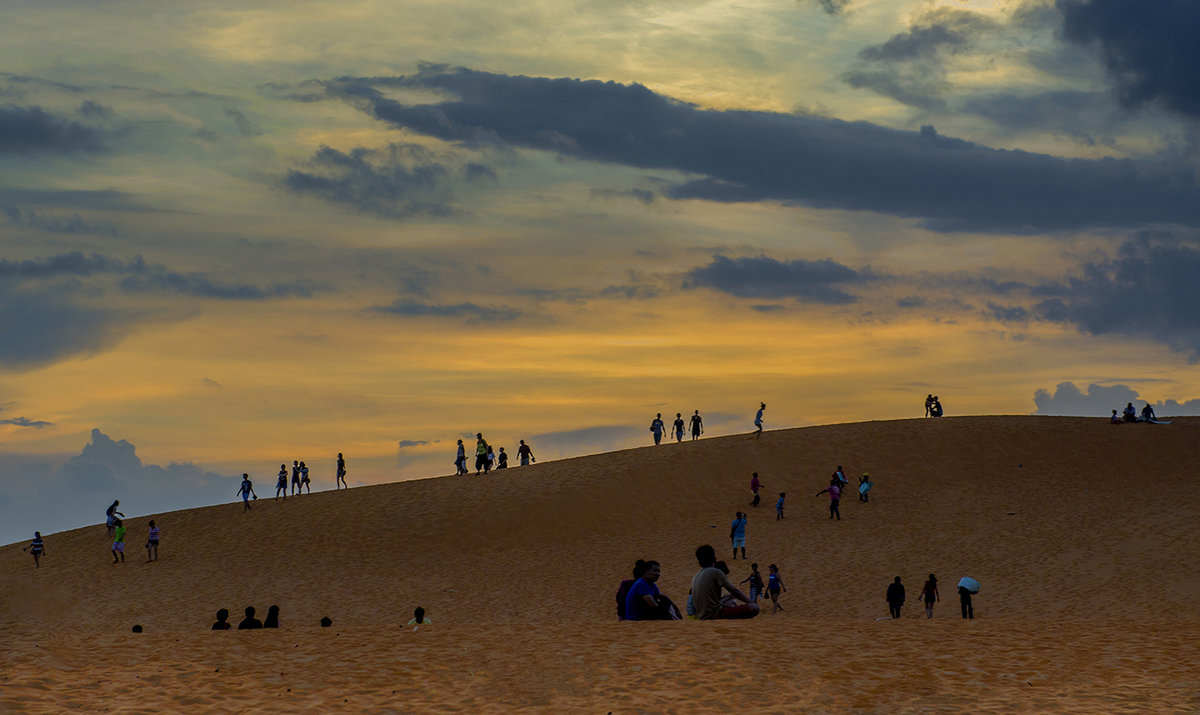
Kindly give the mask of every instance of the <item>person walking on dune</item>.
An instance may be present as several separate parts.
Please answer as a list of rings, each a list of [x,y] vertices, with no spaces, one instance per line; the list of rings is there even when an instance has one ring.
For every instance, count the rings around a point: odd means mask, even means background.
[[[830,518],[840,520],[840,514],[839,505],[841,492],[841,488],[836,479],[831,479],[830,485],[816,494],[817,497],[824,493],[828,493],[830,497]]]
[[[770,564],[768,578],[768,593],[773,605],[773,614],[783,609],[780,603],[780,598],[781,592],[786,592],[786,587],[783,582],[778,568],[776,564]]]
[[[899,619],[901,616],[901,608],[906,600],[905,589],[901,582],[901,576],[896,576],[893,583],[889,585],[885,597],[889,607],[889,614],[892,619]]]
[[[309,470],[304,461],[300,462],[301,484],[302,489],[307,490],[307,493],[311,493]]]
[[[752,507],[757,507],[760,502],[760,496],[759,492],[762,485],[759,480],[758,473],[754,472],[750,481],[750,488],[753,496],[751,504]]]
[[[673,424],[674,432],[677,442],[677,443],[682,442],[685,430],[685,424],[682,418],[681,413],[677,413],[676,418]]]
[[[765,403],[760,403],[760,407],[757,412],[755,417],[754,424],[756,428],[754,435],[755,439],[760,438],[763,428],[763,412],[766,406]]]
[[[124,544],[127,531],[121,519],[116,519],[114,527],[114,541],[112,546],[113,564],[117,563],[119,554],[119,562],[125,562],[124,551]]]
[[[499,447],[499,452],[497,459],[498,463],[496,469],[506,469],[508,466],[508,455],[504,447]]]
[[[649,428],[653,435],[654,443],[656,446],[660,444],[665,428],[665,426],[661,417],[661,413],[657,413]]]
[[[244,473],[240,487],[237,494],[241,496],[243,500],[244,506],[243,512],[247,511],[251,509],[250,502],[251,495],[256,501],[257,497],[253,490],[252,483],[247,474]]]
[[[696,440],[703,432],[703,428],[702,419],[697,409],[690,419],[691,440]]]
[[[786,494],[785,492],[779,492],[779,498],[776,504],[777,520],[780,520],[784,519],[784,509]]]
[[[518,450],[519,462],[521,466],[527,466],[532,462],[537,462],[530,447],[529,447],[522,438]]]
[[[475,453],[476,458],[475,463],[476,474],[477,476],[484,471],[487,465],[487,457],[489,446],[483,438],[481,433],[477,433],[477,441]]]
[[[30,544],[22,549],[22,551],[30,550],[35,562],[35,568],[40,568],[40,557],[45,553],[44,546],[44,541],[39,531],[35,531],[34,537]]]
[[[928,579],[925,583],[921,592],[920,599],[924,602],[927,619],[931,619],[933,615],[934,603],[940,601],[940,596],[938,592],[936,576],[931,572]]]
[[[300,465],[298,460],[294,460],[292,469],[291,488],[292,495],[296,495],[300,490]]]
[[[148,540],[145,546],[148,556],[148,561],[158,561],[158,553],[160,530],[157,526],[155,520],[150,520],[148,526]]]
[[[745,549],[747,518],[744,513],[737,511],[731,526],[731,538],[733,553],[733,560],[737,560],[738,550],[740,548],[743,561],[746,558]]]
[[[349,489],[345,479],[346,469],[345,460],[342,453],[338,453],[336,468],[336,476],[335,489],[343,487]]]
[[[457,445],[455,462],[456,468],[456,476],[459,476],[467,474],[465,447],[462,439],[457,439]]]
[[[106,524],[109,536],[113,536],[117,517],[124,517],[125,515],[117,510],[119,504],[119,500],[115,500],[106,510]]]
[[[275,500],[279,500],[281,491],[282,492],[283,498],[286,501],[288,486],[287,478],[288,474],[286,464],[281,464],[281,467],[278,473]]]

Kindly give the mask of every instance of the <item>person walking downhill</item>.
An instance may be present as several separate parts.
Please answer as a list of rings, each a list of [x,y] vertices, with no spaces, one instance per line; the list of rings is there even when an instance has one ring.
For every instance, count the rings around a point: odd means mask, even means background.
[[[768,585],[768,593],[773,604],[773,614],[783,609],[779,602],[781,592],[786,592],[786,587],[783,582],[776,564],[769,564]]]
[[[148,562],[158,560],[158,552],[160,531],[156,524],[155,520],[150,520],[148,526],[148,540],[145,546],[148,556]]]
[[[757,507],[760,502],[760,496],[759,491],[762,485],[759,480],[758,473],[754,471],[750,483],[750,488],[753,496],[751,504],[752,507]]]
[[[762,576],[758,569],[758,563],[751,563],[751,572],[749,576],[738,585],[749,583],[748,594],[751,602],[757,603],[764,590],[764,584]]]
[[[251,481],[245,472],[240,487],[237,494],[241,496],[243,500],[244,506],[243,512],[247,511],[251,509],[250,502],[251,495],[256,500],[257,496],[254,492]]]
[[[777,520],[781,520],[784,519],[784,506],[785,502],[786,494],[785,492],[780,492],[778,500],[776,504]]]
[[[124,546],[125,536],[127,531],[121,519],[116,519],[114,526],[114,541],[112,545],[113,564],[117,563],[119,554],[119,562],[125,562],[124,551]]]
[[[893,583],[889,585],[885,597],[889,607],[889,614],[892,619],[899,619],[901,616],[901,609],[906,599],[905,589],[901,582],[901,576],[896,576]]]
[[[35,568],[40,568],[40,557],[45,553],[43,536],[39,532],[35,531],[34,537],[30,544],[22,549],[22,551],[30,550],[35,562]]]

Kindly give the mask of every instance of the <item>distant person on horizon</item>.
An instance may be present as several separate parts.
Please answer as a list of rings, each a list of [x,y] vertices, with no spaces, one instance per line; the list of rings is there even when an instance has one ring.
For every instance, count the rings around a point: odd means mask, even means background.
[[[701,620],[732,619],[744,619],[753,618],[759,614],[758,604],[750,602],[747,596],[729,581],[728,577],[717,567],[715,549],[710,545],[706,544],[697,548],[696,556],[700,569],[693,578],[692,585],[693,602],[697,614]],[[721,594],[726,590],[740,603],[725,604]]]
[[[933,615],[934,602],[940,601],[940,596],[938,592],[936,576],[931,572],[928,579],[925,583],[921,592],[920,599],[924,602],[927,619],[931,619]]]
[[[229,610],[222,608],[216,612],[217,621],[212,625],[211,630],[215,631],[222,630],[230,630],[232,627],[228,621],[229,615]]]
[[[114,526],[114,540],[112,547],[113,563],[117,563],[119,554],[119,562],[125,562],[124,551],[124,542],[127,531],[121,519],[116,519]]]
[[[253,490],[252,483],[248,476],[245,472],[240,487],[236,495],[241,495],[244,505],[243,513],[251,509],[250,502],[251,494],[256,501],[257,497]]]
[[[696,440],[703,432],[702,418],[699,414],[698,409],[690,419],[690,428],[692,440]]]
[[[271,605],[269,608],[268,613],[262,624],[262,628],[279,628],[279,615],[280,609],[278,605]]]
[[[1110,420],[1110,424],[1121,424],[1122,420],[1116,409],[1112,409],[1112,414]]]
[[[44,553],[44,542],[40,532],[35,531],[34,537],[30,544],[22,549],[22,551],[30,550],[35,562],[35,568],[40,568],[40,558]]]
[[[244,611],[245,615],[244,621],[240,622],[237,628],[238,630],[257,629],[262,629],[263,625],[262,622],[255,618],[255,608],[252,606],[247,606]]]
[[[898,619],[902,616],[900,610],[904,603],[906,598],[904,586],[902,585],[900,576],[896,576],[893,583],[889,585],[886,594],[886,599],[889,606],[889,613],[892,619]]]
[[[504,469],[508,467],[508,456],[506,452],[504,447],[500,447],[499,449],[497,469]]]
[[[148,554],[148,562],[158,560],[159,535],[160,531],[156,524],[155,520],[150,520],[148,526],[148,540],[145,546]]]
[[[740,548],[743,561],[746,558],[745,553],[745,542],[746,538],[747,516],[742,512],[736,511],[735,518],[731,524],[731,531],[730,535],[732,544],[733,554],[733,560],[737,560],[738,549]]]
[[[115,500],[106,510],[106,524],[109,536],[114,535],[115,522],[117,521],[117,517],[123,517],[126,515],[116,510],[119,505],[119,500]]]
[[[674,432],[676,437],[677,443],[682,442],[685,430],[685,423],[682,418],[681,413],[677,413],[676,418],[673,424]]]
[[[784,505],[786,496],[786,492],[779,492],[779,498],[776,504],[777,520],[781,520],[784,519]]]
[[[818,497],[822,494],[828,493],[830,497],[830,518],[840,520],[839,502],[840,502],[841,489],[836,479],[831,479],[830,486],[814,495]]]
[[[285,501],[286,499],[288,487],[287,478],[288,474],[286,464],[281,464],[281,468],[278,474],[275,500],[279,500],[281,490]]]
[[[1155,422],[1157,419],[1152,406],[1147,402],[1144,406],[1141,412],[1141,421],[1146,422]]]
[[[537,462],[530,447],[529,447],[522,438],[518,450],[518,454],[521,466],[527,466],[532,462]]]
[[[750,481],[750,489],[753,496],[751,504],[752,507],[757,507],[760,502],[760,496],[759,491],[762,485],[759,480],[758,473],[754,472]]]
[[[300,490],[300,465],[298,460],[294,460],[292,469],[291,488],[292,495],[296,495]]]
[[[476,457],[475,466],[477,476],[484,471],[487,465],[487,455],[489,450],[489,446],[483,438],[481,433],[477,433],[477,441],[475,453]]]
[[[463,475],[467,474],[465,447],[462,439],[458,439],[457,444],[456,457],[455,461],[456,469],[456,475]]]
[[[937,396],[933,396],[933,401],[931,405],[930,412],[931,417],[939,418],[943,416],[943,408],[940,402],[940,398]]]
[[[1131,402],[1129,402],[1123,412],[1123,422],[1136,423],[1137,421],[1137,416],[1136,409],[1133,407]]]
[[[932,407],[934,399],[933,394],[927,394],[925,401],[925,417],[928,417],[932,416]]]
[[[311,493],[309,470],[305,462],[301,461],[300,463],[301,485],[302,490],[306,489],[308,493]]]
[[[754,424],[756,428],[754,435],[756,439],[760,438],[763,428],[763,412],[766,407],[765,403],[760,403],[760,407],[757,412],[755,417]]]
[[[488,445],[484,467],[484,472],[485,474],[489,473],[495,464],[496,458],[495,454],[491,445]]]
[[[653,435],[654,442],[655,446],[660,445],[665,426],[661,418],[661,413],[657,413],[656,417],[652,422],[649,428]]]
[[[336,476],[335,489],[343,487],[349,489],[345,479],[346,471],[345,460],[342,453],[338,453],[336,471]]]

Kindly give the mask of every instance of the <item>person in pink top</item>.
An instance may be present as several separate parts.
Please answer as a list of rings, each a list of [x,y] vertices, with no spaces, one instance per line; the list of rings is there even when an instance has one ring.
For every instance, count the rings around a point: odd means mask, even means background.
[[[841,489],[837,479],[831,479],[830,486],[815,494],[819,497],[821,494],[828,493],[830,497],[830,518],[840,520],[839,502],[841,493]]]
[[[757,472],[754,472],[750,481],[750,488],[753,495],[753,499],[751,503],[751,507],[757,507],[760,502],[760,496],[759,492],[761,485]]]

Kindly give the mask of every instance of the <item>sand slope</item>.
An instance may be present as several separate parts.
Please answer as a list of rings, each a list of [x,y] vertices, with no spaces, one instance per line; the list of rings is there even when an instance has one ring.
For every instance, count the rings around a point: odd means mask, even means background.
[[[18,544],[0,548],[4,651],[0,707],[19,712],[106,707],[118,710],[415,710],[536,708],[629,711],[712,710],[725,703],[769,710],[1160,710],[1200,708],[1200,670],[1193,638],[1200,621],[1199,418],[1163,425],[1110,425],[1100,418],[966,417],[836,425],[661,445],[511,469],[483,477],[449,477],[319,493],[278,503],[262,497],[245,516],[239,503],[129,519],[129,563],[112,566],[103,525],[46,536],[48,555],[36,572]],[[747,508],[750,471],[759,471],[766,496],[750,518],[747,555],[762,564],[777,562],[787,583],[786,613],[745,623],[616,624],[612,593],[638,556],[663,561],[662,590],[682,605],[694,569],[693,548],[709,541],[728,559],[728,527],[735,510]],[[868,505],[844,499],[841,523],[828,520],[827,499],[813,497],[839,462],[853,479],[869,470],[877,483]],[[208,632],[216,608],[281,605],[283,626],[278,632]],[[954,584],[967,573],[983,582],[974,623],[959,620]],[[911,599],[901,622],[887,622],[883,593],[894,575],[902,575]],[[924,577],[931,570],[939,575],[943,600],[930,622],[915,602]],[[141,548],[151,516],[162,529],[161,561],[147,565]],[[418,603],[438,625],[415,632],[402,627]],[[773,504],[779,490],[788,492],[785,521],[775,522]],[[265,498],[274,480],[264,475],[256,485]],[[326,613],[336,621],[333,630],[315,627]],[[737,581],[750,569],[730,560]]]

